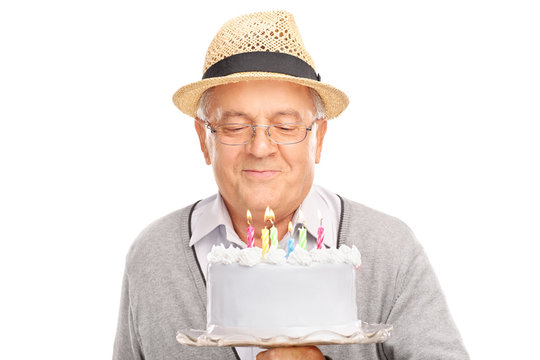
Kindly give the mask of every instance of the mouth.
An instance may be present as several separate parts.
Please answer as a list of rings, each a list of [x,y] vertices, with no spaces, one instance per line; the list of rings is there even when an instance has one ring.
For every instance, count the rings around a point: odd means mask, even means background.
[[[249,177],[256,179],[268,179],[278,175],[281,172],[278,170],[243,170],[244,174],[245,174]]]

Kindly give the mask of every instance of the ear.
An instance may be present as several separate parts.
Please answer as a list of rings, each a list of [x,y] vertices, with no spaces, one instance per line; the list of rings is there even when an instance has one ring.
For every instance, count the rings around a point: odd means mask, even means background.
[[[321,156],[324,137],[326,133],[327,127],[327,121],[326,119],[322,119],[318,121],[317,122],[316,136],[317,140],[316,151],[315,162],[316,164],[320,163],[320,160]]]
[[[211,161],[206,143],[206,129],[203,121],[197,118],[195,118],[195,129],[198,135],[200,143],[201,151],[202,151],[207,165],[211,165]]]

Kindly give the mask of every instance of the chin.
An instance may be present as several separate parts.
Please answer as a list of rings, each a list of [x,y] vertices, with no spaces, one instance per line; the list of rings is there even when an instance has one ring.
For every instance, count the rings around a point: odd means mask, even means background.
[[[275,192],[273,193],[266,193],[257,197],[253,197],[247,202],[255,211],[260,210],[264,211],[268,205],[272,209],[279,206],[280,202],[280,196]]]

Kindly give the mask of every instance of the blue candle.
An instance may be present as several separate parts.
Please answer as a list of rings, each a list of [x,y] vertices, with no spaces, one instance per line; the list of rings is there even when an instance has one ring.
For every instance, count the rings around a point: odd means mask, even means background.
[[[292,222],[289,222],[288,228],[290,236],[289,240],[288,241],[286,258],[288,259],[288,258],[290,254],[294,249],[294,242],[292,228]]]

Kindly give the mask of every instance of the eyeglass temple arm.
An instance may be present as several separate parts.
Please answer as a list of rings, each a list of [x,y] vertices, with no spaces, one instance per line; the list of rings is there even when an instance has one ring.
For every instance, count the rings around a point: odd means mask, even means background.
[[[208,129],[213,133],[216,133],[216,129],[212,128],[212,127],[208,121],[200,119],[201,118],[196,117],[195,120],[196,121],[200,123]]]

